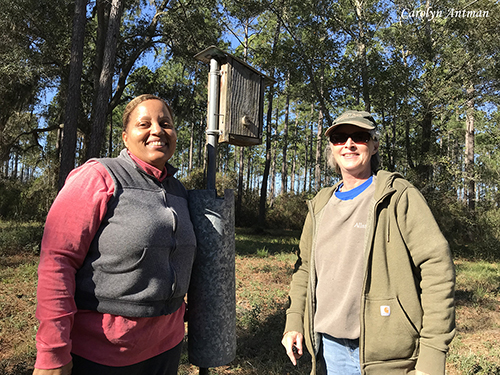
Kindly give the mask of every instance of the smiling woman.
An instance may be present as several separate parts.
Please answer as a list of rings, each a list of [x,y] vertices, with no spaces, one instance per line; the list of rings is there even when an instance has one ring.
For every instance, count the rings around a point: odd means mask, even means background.
[[[123,116],[124,130],[122,134],[123,141],[129,152],[145,162],[152,165],[161,170],[165,164],[173,155],[175,151],[177,138],[177,134],[174,126],[172,113],[168,104],[159,98],[152,95],[143,95],[136,98],[130,102]]]
[[[196,240],[188,208],[186,188],[174,177],[176,169],[167,162],[174,154],[177,137],[170,109],[165,101],[153,95],[143,95],[128,103],[123,117],[124,123],[123,139],[127,148],[116,158],[92,159],[72,172],[53,204],[48,214],[42,243],[37,294],[37,318],[40,322],[37,338],[37,357],[34,374],[67,375],[123,374],[134,375],[176,375],[184,333],[184,296],[188,289],[196,245]]]
[[[303,228],[298,259],[290,288],[290,303],[282,342],[292,363],[302,356],[305,344],[313,359],[312,375],[316,374],[316,357],[327,375],[359,375],[363,372],[390,375],[405,373],[444,375],[446,350],[454,334],[454,269],[448,245],[421,194],[398,174],[379,170],[378,148],[379,144],[375,121],[369,112],[361,111],[347,111],[334,121],[325,134],[330,140],[327,151],[328,162],[341,174],[343,180],[334,186],[323,189],[308,204],[309,211]]]

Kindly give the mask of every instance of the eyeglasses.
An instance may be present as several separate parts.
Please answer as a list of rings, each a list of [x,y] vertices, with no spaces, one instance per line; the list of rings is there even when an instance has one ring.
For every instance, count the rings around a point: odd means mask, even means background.
[[[350,137],[352,141],[357,144],[367,144],[372,138],[372,136],[367,132],[357,132],[349,134],[343,133],[339,133],[335,132],[330,135],[330,140],[332,144],[337,145],[344,145]]]

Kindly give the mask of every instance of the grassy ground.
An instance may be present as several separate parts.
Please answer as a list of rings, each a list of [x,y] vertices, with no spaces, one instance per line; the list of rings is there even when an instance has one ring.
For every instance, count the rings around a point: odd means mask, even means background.
[[[280,343],[287,300],[288,285],[292,274],[298,242],[298,232],[274,232],[256,235],[244,230],[238,230],[236,240],[237,336],[238,344],[236,359],[226,366],[210,370],[210,374],[263,375],[308,374],[310,370],[309,358],[302,359],[297,369],[291,365]],[[26,375],[31,373],[35,357],[35,336],[37,323],[34,315],[36,300],[35,288],[38,257],[37,252],[41,226],[36,223],[18,225],[0,222],[0,375]],[[449,375],[489,375],[500,374],[500,263],[474,262],[456,259],[457,273],[457,335],[452,344],[448,359],[447,371]],[[183,353],[179,371],[181,375],[198,374],[198,369],[188,363],[187,353]]]
[[[21,225],[8,222],[0,222],[0,375],[22,375],[31,373],[28,369],[32,368],[36,352],[34,343],[37,326],[37,322],[35,318],[36,298],[36,288],[39,240],[40,241],[42,230],[40,223],[29,223]]]

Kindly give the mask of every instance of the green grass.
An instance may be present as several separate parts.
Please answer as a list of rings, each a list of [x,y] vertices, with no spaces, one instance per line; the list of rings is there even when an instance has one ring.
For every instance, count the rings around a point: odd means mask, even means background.
[[[256,233],[251,229],[238,229],[236,232],[236,254],[241,255],[264,257],[264,258],[270,255],[283,254],[294,254],[298,249],[300,231],[269,230],[262,233]]]
[[[490,356],[496,356],[497,359],[500,358],[500,351],[497,346],[500,342],[496,341],[496,347],[488,346],[491,351],[489,356],[472,352],[460,354],[456,352],[457,344],[455,343],[451,346],[451,351],[448,357],[448,361],[456,365],[457,369],[461,374],[488,375],[500,375],[500,365],[497,360],[497,363],[492,362]],[[454,342],[460,342],[460,337],[457,337]]]
[[[500,295],[500,267],[495,263],[489,263],[484,261],[472,262],[458,261],[456,265],[457,275],[457,285],[459,290],[469,292],[470,296],[470,300],[475,302],[483,300],[491,296],[496,296]]]

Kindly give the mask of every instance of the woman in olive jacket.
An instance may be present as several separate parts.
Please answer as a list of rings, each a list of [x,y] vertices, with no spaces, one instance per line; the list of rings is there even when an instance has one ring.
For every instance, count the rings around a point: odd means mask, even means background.
[[[316,359],[327,374],[397,375],[401,374],[430,375],[444,375],[446,352],[455,332],[454,307],[455,272],[448,245],[423,197],[418,190],[396,173],[378,171],[378,144],[375,122],[369,112],[347,111],[335,121],[325,134],[331,139],[328,148],[329,161],[342,176],[342,181],[334,186],[321,190],[314,199],[308,202],[309,209],[300,242],[300,251],[289,293],[290,301],[282,343],[293,364],[303,355],[303,339],[313,359],[312,375],[317,373]],[[340,360],[331,353],[332,343],[358,357],[345,368]],[[363,218],[352,221],[353,216]]]

